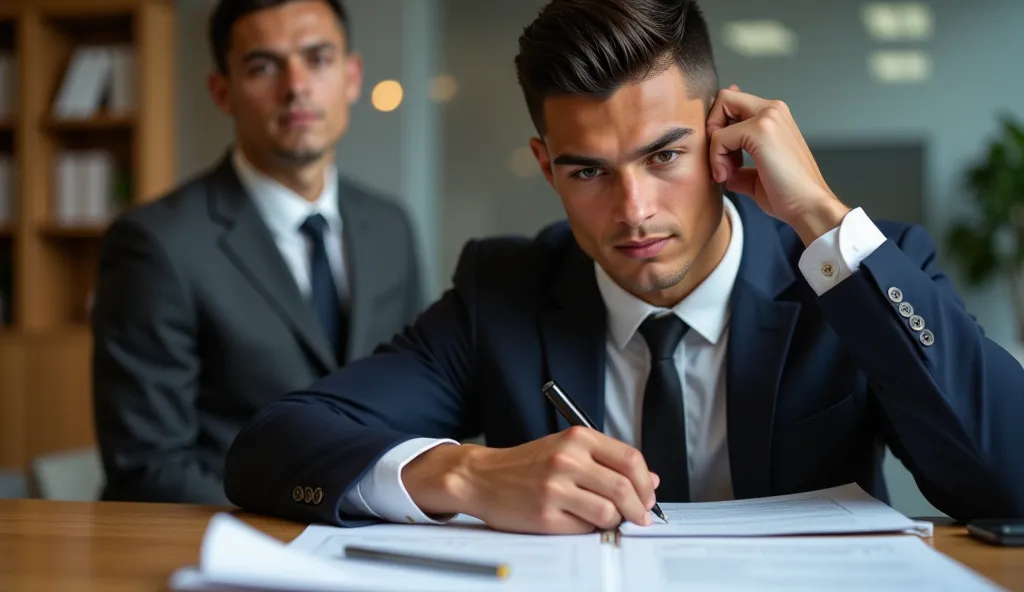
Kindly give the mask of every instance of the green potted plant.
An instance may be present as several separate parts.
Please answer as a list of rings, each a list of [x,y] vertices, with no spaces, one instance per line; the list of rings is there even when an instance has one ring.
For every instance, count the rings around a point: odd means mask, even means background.
[[[953,259],[963,271],[966,281],[973,285],[979,285],[994,277],[1000,276],[1008,280],[1017,324],[1018,338],[1024,344],[1024,125],[1008,114],[1000,117],[999,133],[990,143],[983,158],[967,170],[967,183],[977,205],[976,216],[956,223],[948,233],[948,245]]]

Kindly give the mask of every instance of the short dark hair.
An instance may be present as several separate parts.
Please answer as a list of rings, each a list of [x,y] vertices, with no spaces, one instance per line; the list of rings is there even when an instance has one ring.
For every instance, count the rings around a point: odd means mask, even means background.
[[[216,67],[222,73],[227,73],[227,55],[230,45],[231,34],[234,24],[249,14],[257,11],[275,7],[298,0],[220,0],[211,15],[209,30],[209,39]],[[350,20],[347,12],[341,0],[319,0],[326,3],[336,15],[345,37],[345,50],[349,52],[351,48],[350,31]]]
[[[552,0],[524,31],[519,40],[519,53],[515,59],[517,75],[532,120],[539,133],[544,135],[543,102],[547,97],[560,94],[581,95],[604,99],[624,84],[637,83],[674,65],[679,67],[686,78],[690,97],[702,97],[709,108],[718,90],[718,79],[708,27],[696,0]]]

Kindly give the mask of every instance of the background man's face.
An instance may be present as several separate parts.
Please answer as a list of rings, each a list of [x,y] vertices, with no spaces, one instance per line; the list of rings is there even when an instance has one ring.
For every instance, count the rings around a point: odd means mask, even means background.
[[[211,77],[211,90],[219,106],[235,119],[237,141],[251,157],[298,163],[315,161],[329,152],[348,127],[350,107],[359,97],[362,81],[362,65],[358,57],[346,53],[344,31],[335,14],[327,4],[318,0],[303,0],[288,3],[249,14],[234,25],[227,57],[228,74]]]

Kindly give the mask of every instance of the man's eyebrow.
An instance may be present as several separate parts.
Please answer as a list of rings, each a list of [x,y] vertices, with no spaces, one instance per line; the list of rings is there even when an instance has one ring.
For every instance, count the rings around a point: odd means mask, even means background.
[[[669,130],[652,142],[633,151],[629,156],[629,160],[635,160],[658,151],[673,143],[689,137],[695,133],[693,128],[677,127]],[[597,168],[603,167],[608,164],[606,160],[590,156],[575,154],[561,154],[553,160],[553,165],[590,167]]]
[[[287,53],[262,48],[252,50],[246,53],[242,59],[243,63],[247,63],[258,59],[281,60]],[[301,47],[298,51],[301,53],[307,53],[337,48],[336,44],[329,41],[319,41]]]
[[[654,141],[634,151],[630,156],[629,160],[636,160],[643,157],[663,149],[667,146],[673,143],[689,137],[695,133],[693,128],[678,127],[671,129]]]

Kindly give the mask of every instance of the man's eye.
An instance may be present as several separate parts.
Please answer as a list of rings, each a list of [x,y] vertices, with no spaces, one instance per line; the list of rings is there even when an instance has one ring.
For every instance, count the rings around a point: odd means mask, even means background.
[[[679,151],[668,150],[666,151],[658,152],[651,157],[653,164],[657,164],[662,165],[672,163],[679,155]]]
[[[315,54],[310,58],[310,62],[316,66],[324,66],[330,64],[333,60],[332,55],[326,52],[320,52]]]
[[[269,73],[273,70],[273,64],[268,61],[263,62],[256,62],[250,65],[247,71],[251,75],[257,75]]]
[[[581,169],[572,174],[572,177],[584,180],[594,178],[600,174],[600,169],[593,167],[589,167],[587,168]]]

